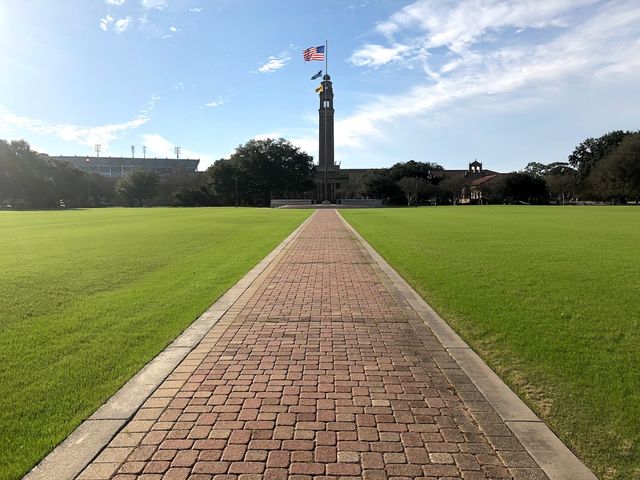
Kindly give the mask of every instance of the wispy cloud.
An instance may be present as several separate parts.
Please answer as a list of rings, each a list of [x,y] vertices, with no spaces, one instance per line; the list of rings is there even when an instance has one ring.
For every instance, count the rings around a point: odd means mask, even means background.
[[[112,6],[122,6],[125,2],[127,0],[105,0],[105,3]]]
[[[567,15],[579,7],[597,3],[599,0],[485,0],[466,1],[446,0],[438,1],[418,0],[395,13],[387,20],[378,24],[376,29],[390,38],[408,29],[416,28],[429,33],[426,38],[426,47],[431,48],[446,46],[455,52],[478,41],[489,32],[507,28],[525,29],[530,28],[563,27],[568,24]]]
[[[141,4],[145,9],[149,9],[164,10],[168,5],[168,0],[142,0]]]
[[[167,33],[162,34],[158,35],[163,39],[168,39],[173,37],[175,33],[179,32],[181,30],[174,26],[170,26]]]
[[[117,19],[112,16],[108,14],[106,16],[100,19],[99,26],[103,31],[108,31],[111,29],[115,32],[119,34],[124,32],[131,26],[133,17],[129,16]]]
[[[227,100],[221,97],[219,97],[215,100],[213,100],[205,104],[206,107],[210,107],[215,108],[223,105],[228,102],[227,101]]]
[[[370,138],[383,139],[387,124],[419,117],[462,102],[508,102],[511,97],[527,88],[527,95],[550,84],[558,88],[570,88],[564,83],[577,78],[584,82],[603,80],[606,76],[637,75],[636,67],[640,62],[640,40],[637,35],[637,26],[640,21],[640,5],[633,0],[619,1],[595,7],[588,15],[578,15],[575,10],[594,1],[590,0],[525,1],[502,2],[483,0],[456,2],[445,1],[435,2],[420,0],[402,9],[376,26],[391,45],[378,48],[366,45],[351,56],[351,63],[367,68],[414,62],[424,68],[425,78],[403,93],[377,97],[374,102],[361,105],[352,115],[336,123],[336,146],[361,147]],[[546,29],[545,35],[520,40],[518,31],[527,28]],[[495,33],[509,30],[508,42],[495,42]],[[410,49],[395,50],[398,44],[411,45]],[[438,49],[437,58],[428,56],[433,49]]]
[[[122,33],[128,29],[131,23],[132,19],[129,15],[127,17],[116,20],[114,26],[114,31],[117,33]]]
[[[148,122],[159,97],[154,95],[136,117],[130,120],[119,123],[95,126],[90,126],[67,124],[54,124],[41,120],[15,114],[5,107],[0,105],[0,131],[15,132],[20,134],[25,131],[47,136],[52,136],[64,141],[72,142],[82,145],[92,147],[96,144],[101,144],[105,152],[108,150],[109,143],[120,138],[122,134],[130,130],[138,128]]]
[[[377,67],[391,63],[402,61],[404,54],[410,51],[410,46],[399,44],[395,44],[389,47],[372,44],[367,44],[351,55],[348,60],[350,62],[354,65],[360,67],[364,66],[371,67]]]
[[[143,144],[147,149],[147,156],[164,157],[168,158],[175,156],[175,147],[178,146],[162,136],[158,134],[145,134],[140,136]],[[181,158],[201,159],[201,162],[199,168],[201,171],[213,163],[214,159],[211,155],[198,152],[185,148],[181,147]]]
[[[280,55],[276,56],[270,56],[265,63],[258,68],[256,73],[266,73],[264,74],[272,73],[286,66],[286,65],[291,59],[290,55],[288,51],[283,51]]]
[[[253,139],[258,140],[274,139],[278,139],[282,137],[282,136],[281,132],[277,131],[271,131],[273,132],[262,133],[264,134],[259,134],[254,136]]]
[[[287,139],[294,145],[298,147],[303,151],[307,153],[317,159],[318,141],[317,132],[308,135],[288,137]]]
[[[301,149],[303,151],[317,158],[317,151],[318,147],[317,138],[317,129],[307,129],[303,131],[295,131],[292,136],[280,131],[273,131],[253,136],[253,139],[258,140],[275,139],[284,138],[294,145]]]
[[[108,30],[110,25],[113,23],[114,19],[111,15],[106,15],[105,17],[101,18],[99,24],[100,28],[104,31]]]
[[[203,9],[199,7],[194,7],[196,8],[189,8],[189,12],[194,13],[200,13],[204,10]]]

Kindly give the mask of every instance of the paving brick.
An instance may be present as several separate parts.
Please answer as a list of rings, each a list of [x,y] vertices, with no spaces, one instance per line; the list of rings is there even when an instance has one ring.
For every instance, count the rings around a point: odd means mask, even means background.
[[[404,298],[343,225],[334,211],[321,210],[242,294],[197,346],[154,392],[143,407],[82,474],[79,479],[128,477],[205,480],[319,480],[441,478],[500,478],[543,479],[544,475]]]
[[[327,464],[326,469],[326,473],[330,475],[347,476],[360,475],[361,471],[360,465],[356,463],[335,463],[331,464]]]
[[[229,469],[229,473],[234,474],[242,474],[246,473],[251,474],[259,474],[263,472],[265,468],[265,462],[235,462],[230,465]]]
[[[311,475],[319,475],[325,473],[325,465],[321,463],[313,463],[308,462],[304,463],[292,463],[289,468],[290,474]]]
[[[175,468],[171,467],[164,475],[162,480],[186,480],[189,476],[190,472],[190,468]]]

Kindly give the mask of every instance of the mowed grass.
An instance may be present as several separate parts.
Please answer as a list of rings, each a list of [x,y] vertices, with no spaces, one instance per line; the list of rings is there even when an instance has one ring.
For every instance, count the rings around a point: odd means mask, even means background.
[[[488,207],[446,207],[409,209],[343,210],[342,214],[521,396],[600,478],[639,479],[640,472],[640,207],[526,207],[492,206]]]
[[[156,208],[34,212],[0,212],[0,479],[15,479],[23,475],[216,300],[309,215],[309,211],[257,209],[169,209]]]

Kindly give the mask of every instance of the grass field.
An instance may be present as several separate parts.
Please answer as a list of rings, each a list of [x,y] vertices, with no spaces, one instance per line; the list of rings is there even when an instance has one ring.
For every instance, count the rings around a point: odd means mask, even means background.
[[[300,210],[241,209],[158,209],[115,209],[41,212],[0,212],[0,396],[0,479],[15,479],[25,473],[186,327],[215,300],[293,230],[311,212]]]
[[[496,207],[452,207],[409,209],[345,210],[342,214],[527,402],[600,478],[640,479],[640,207]]]

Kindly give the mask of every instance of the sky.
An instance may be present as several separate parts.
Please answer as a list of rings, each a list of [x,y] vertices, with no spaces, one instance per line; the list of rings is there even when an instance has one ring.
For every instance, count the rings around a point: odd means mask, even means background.
[[[335,87],[335,160],[344,168],[383,167],[410,160],[437,162],[447,168],[464,168],[476,158],[488,169],[507,172],[521,169],[529,162],[564,162],[575,146],[588,137],[596,137],[612,130],[640,129],[640,3],[636,0],[415,0],[63,0],[0,0],[0,139],[26,139],[35,150],[53,155],[89,155],[99,143],[102,155],[130,156],[132,144],[138,157],[145,145],[148,157],[173,156],[174,146],[181,147],[181,157],[200,158],[200,170],[231,154],[237,146],[253,138],[285,138],[317,158],[318,98],[311,76],[324,67],[324,62],[303,62],[302,50],[328,42],[328,71]]]

